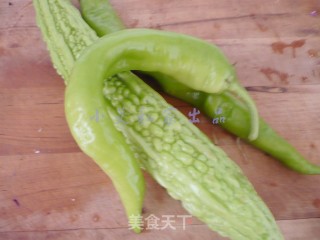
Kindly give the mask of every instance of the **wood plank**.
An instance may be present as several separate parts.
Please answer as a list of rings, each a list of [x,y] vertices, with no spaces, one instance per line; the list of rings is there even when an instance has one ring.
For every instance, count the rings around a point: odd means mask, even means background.
[[[128,231],[127,222],[120,200],[109,179],[94,163],[79,150],[69,132],[64,115],[63,102],[65,85],[53,68],[45,45],[36,24],[31,0],[0,1],[0,109],[0,215],[0,239],[24,240],[61,239],[223,239],[194,217],[188,223],[185,230],[181,229],[181,222],[175,222],[176,230],[149,230],[139,235]],[[199,37],[220,46],[237,69],[239,78],[256,101],[260,113],[274,129],[287,139],[305,156],[313,162],[320,165],[320,129],[318,124],[320,117],[320,46],[320,5],[318,0],[278,0],[271,3],[254,0],[244,0],[240,3],[234,0],[216,1],[205,0],[193,1],[178,1],[110,0],[127,26],[154,28],[184,33]],[[290,240],[320,239],[320,199],[319,190],[320,176],[304,176],[290,171],[273,159],[214,125],[205,116],[200,115],[201,122],[197,125],[214,142],[223,148],[231,158],[238,163],[275,216],[286,238]],[[142,216],[188,215],[179,202],[172,199],[146,172],[147,192]],[[187,116],[193,107],[163,94],[165,98]]]
[[[284,234],[285,238],[289,240],[318,240],[320,235],[320,227],[319,229],[320,222],[320,218],[315,218],[317,219],[304,219],[292,220],[288,221],[286,220],[282,221],[278,221],[279,224],[281,229]]]
[[[35,27],[30,29],[30,28],[23,27],[18,29],[14,28],[6,31],[0,31],[0,53],[1,57],[0,64],[0,88],[18,88],[31,87],[35,88],[50,87],[60,87],[61,90],[64,85],[62,81],[52,66],[49,54],[46,49],[46,45],[42,39],[39,29]]]
[[[276,1],[272,3],[268,2],[254,1],[246,0],[239,3],[233,0],[221,1],[208,1],[204,0],[196,1],[159,1],[149,1],[142,4],[140,0],[127,1],[124,0],[120,1],[111,1],[119,12],[121,17],[129,27],[150,27],[163,29],[187,33],[203,38],[238,38],[271,37],[281,38],[284,37],[308,37],[320,35],[320,26],[317,18],[310,15],[314,11],[319,10],[319,3],[315,0],[300,1],[294,4],[292,0]]]
[[[95,229],[77,229],[62,231],[34,232],[16,232],[0,233],[0,238],[6,239],[17,240],[21,237],[25,240],[36,240],[45,239],[52,240],[50,239],[59,240],[87,239],[108,240],[118,239],[129,240],[148,240],[152,239],[157,240],[174,240],[183,239],[190,240],[194,239],[213,240],[222,240],[226,239],[209,230],[206,226],[200,225],[187,226],[185,230],[177,226],[175,230],[168,229],[160,230],[148,230],[140,234],[135,234],[129,231],[125,228],[109,229],[111,228]]]
[[[0,200],[1,206],[0,231],[26,231],[34,229],[45,230],[76,228],[84,228],[97,223],[92,223],[90,219],[99,214],[99,227],[107,225],[113,228],[127,226],[127,220],[125,216],[117,194],[114,190],[110,179],[87,157],[82,153],[67,153],[63,154],[40,154],[0,157]],[[264,158],[262,153],[258,151],[253,151],[245,146],[240,149],[233,146],[223,146],[230,157],[238,163],[255,187],[257,191],[272,211],[277,219],[311,218],[320,217],[320,197],[318,189],[320,176],[307,176],[299,175],[284,168],[277,162]],[[153,214],[157,216],[168,215],[183,215],[187,213],[178,202],[169,197],[165,190],[158,185],[151,177],[145,174],[147,185],[147,192],[144,204],[144,217]],[[193,217],[192,222],[201,223]]]

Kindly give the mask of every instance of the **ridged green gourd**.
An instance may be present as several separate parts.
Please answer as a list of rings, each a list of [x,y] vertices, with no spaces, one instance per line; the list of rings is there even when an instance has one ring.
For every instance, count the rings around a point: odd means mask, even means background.
[[[95,32],[90,28],[82,18],[78,10],[71,4],[69,0],[33,0],[33,4],[36,12],[37,23],[42,32],[42,36],[47,45],[51,58],[52,63],[59,75],[61,75],[67,85],[67,83],[72,69],[76,60],[82,52],[85,49],[98,39],[98,37]]]
[[[145,169],[156,179],[159,184],[166,188],[169,194],[174,198],[181,201],[183,206],[192,214],[207,224],[210,228],[224,236],[237,240],[274,240],[283,239],[271,213],[237,165],[227,157],[221,149],[213,145],[209,139],[186,118],[165,101],[161,96],[133,74],[129,73],[123,73],[108,79],[105,83],[104,94],[106,98],[106,112],[112,118],[117,129],[123,133],[141,165]],[[98,38],[82,19],[78,11],[66,0],[34,0],[38,23],[51,55],[53,63],[57,70],[67,82],[74,63],[83,50]]]

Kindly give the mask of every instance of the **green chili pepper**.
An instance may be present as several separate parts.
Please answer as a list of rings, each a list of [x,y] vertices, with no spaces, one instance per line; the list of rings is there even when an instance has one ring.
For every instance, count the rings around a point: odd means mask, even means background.
[[[209,94],[204,92],[200,92],[186,86],[165,75],[157,73],[150,74],[159,82],[165,92],[171,95],[187,102],[198,108],[212,119],[219,118],[221,114],[216,114],[218,108],[223,113],[223,117],[225,117],[226,121],[219,121],[219,125],[235,135],[248,141],[248,135],[251,129],[250,120],[250,114],[248,108],[233,95],[229,93],[225,92],[218,94]],[[249,141],[249,143],[279,160],[282,163],[289,168],[303,174],[320,174],[320,167],[307,161],[292,145],[278,134],[260,117],[259,124],[259,135],[257,139],[253,141]],[[112,7],[108,0],[81,0],[81,6],[82,14],[89,25],[96,31],[99,36],[103,36],[112,32],[122,30],[124,25]],[[97,6],[103,10],[97,12]]]
[[[102,36],[108,33],[108,34],[114,32],[125,29],[124,25],[119,17],[113,9],[111,5],[108,1],[94,0],[80,0],[82,15],[85,20],[88,24],[90,26],[97,32],[98,36]]]
[[[259,123],[259,118],[257,110],[253,101],[244,88],[238,83],[235,72],[231,64],[227,60],[223,54],[217,47],[213,45],[192,37],[174,33],[146,30],[132,31],[125,31],[124,37],[120,34],[119,40],[123,41],[123,46],[119,50],[113,46],[119,47],[111,41],[105,39],[106,45],[105,49],[110,49],[115,55],[113,61],[120,57],[125,57],[122,63],[111,63],[115,65],[109,68],[113,70],[108,78],[119,72],[133,69],[154,72],[161,72],[169,76],[193,89],[209,93],[220,93],[226,91],[234,94],[246,103],[250,110],[251,120],[251,128],[248,138],[252,140],[256,139],[258,135]],[[110,38],[116,38],[117,34],[113,34]],[[109,53],[107,56],[112,57]],[[144,37],[150,39],[142,39]],[[138,41],[135,44],[134,40]]]
[[[196,91],[180,83],[176,82],[173,83],[171,78],[158,73],[152,75],[154,76],[161,85],[165,92],[189,103],[197,107],[198,108],[211,118],[218,118],[222,116],[227,120],[219,123],[221,126],[230,132],[243,139],[247,139],[247,135],[250,130],[250,125],[248,124],[250,120],[250,116],[248,108],[243,103],[238,101],[234,96],[228,93],[214,94],[209,94],[202,92]],[[304,158],[293,146],[280,136],[260,117],[259,124],[259,135],[257,139],[249,142],[251,144],[269,154],[277,159],[286,166],[293,170],[303,174],[320,174],[320,166],[311,163]],[[218,110],[224,114],[221,115]]]

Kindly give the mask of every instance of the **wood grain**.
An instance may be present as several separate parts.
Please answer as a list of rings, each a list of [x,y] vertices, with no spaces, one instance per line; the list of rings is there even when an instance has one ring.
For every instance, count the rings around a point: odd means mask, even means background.
[[[0,1],[0,109],[0,218],[0,239],[25,240],[56,239],[61,240],[78,239],[224,239],[208,229],[203,223],[193,217],[184,230],[178,222],[173,225],[178,229],[148,230],[138,236],[128,230],[127,223],[119,198],[108,177],[86,156],[77,147],[70,134],[65,120],[63,106],[64,84],[51,65],[50,58],[35,22],[34,10],[30,0]],[[312,162],[320,164],[320,20],[320,1],[276,0],[271,3],[255,0],[233,1],[201,0],[197,1],[159,0],[111,0],[128,27],[141,27],[161,29],[190,34],[219,45],[236,66],[239,77],[257,103],[260,113],[266,121]],[[289,170],[270,157],[212,124],[210,120],[201,114],[198,126],[214,142],[225,150],[231,158],[239,164],[275,216],[286,238],[290,240],[318,240],[320,235],[320,176],[304,176]],[[144,216],[183,215],[188,214],[178,202],[170,198],[167,194],[146,172],[147,194],[144,205]],[[165,98],[187,116],[192,106],[161,93]],[[304,43],[293,51],[291,44],[296,41]],[[282,50],[274,46],[286,46]]]

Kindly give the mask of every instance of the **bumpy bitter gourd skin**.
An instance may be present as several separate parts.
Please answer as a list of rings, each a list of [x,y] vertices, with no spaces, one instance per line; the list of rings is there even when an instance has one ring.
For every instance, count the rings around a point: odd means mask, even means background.
[[[137,77],[128,77],[125,73],[105,81],[104,95],[107,99],[109,114],[117,124],[117,128],[130,140],[132,149],[143,167],[164,187],[173,198],[181,201],[184,207],[192,214],[207,224],[213,230],[232,239],[283,239],[270,212],[256,193],[252,186],[235,163],[229,159],[221,149],[213,145],[208,138],[185,118],[180,112],[173,109],[164,99],[148,86],[142,84]]]
[[[54,66],[57,71],[63,78],[67,85],[70,74],[76,60],[81,54],[84,49],[85,49],[98,39],[97,35],[85,22],[82,18],[78,10],[71,4],[69,0],[33,0],[33,3],[36,10],[37,23],[42,32],[42,35],[46,43]]]

